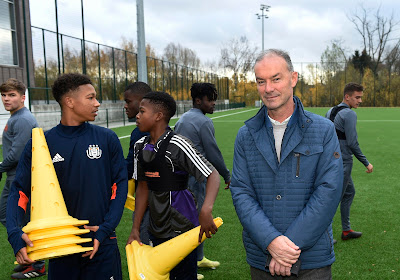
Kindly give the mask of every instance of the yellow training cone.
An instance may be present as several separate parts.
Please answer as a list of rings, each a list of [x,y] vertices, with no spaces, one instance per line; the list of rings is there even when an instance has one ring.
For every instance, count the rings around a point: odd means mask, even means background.
[[[199,245],[198,241],[200,226],[195,228],[167,241],[153,248],[153,247],[146,245],[140,245],[136,240],[126,246],[127,259],[130,278],[130,280],[168,280],[170,271]],[[214,220],[217,227],[221,226],[223,222],[221,218],[217,216]],[[204,233],[202,237],[202,242],[206,239],[206,235]]]
[[[35,230],[61,226],[72,225],[77,226],[87,224],[88,220],[78,220],[68,215],[67,209],[63,197],[48,148],[46,140],[42,128],[34,128],[32,131],[32,162],[31,195],[31,217],[30,221],[22,230],[26,233],[28,233]]]
[[[71,217],[68,213],[55,170],[52,161],[44,134],[42,128],[34,128],[32,131],[32,146],[31,189],[31,218],[29,223],[22,229],[29,237],[33,243],[33,247],[27,247],[28,256],[34,261],[63,256],[92,250],[94,247],[83,247],[76,244],[91,242],[92,238],[83,238],[76,236],[82,234],[90,232],[86,229],[81,229],[77,227],[88,223],[88,220],[79,220]]]
[[[90,232],[90,230],[88,229],[81,229],[77,227],[73,226],[64,226],[60,227],[52,228],[50,232],[49,229],[36,230],[28,234],[29,239],[32,241],[48,238],[50,238],[65,235],[79,235],[84,234]]]
[[[135,199],[134,195],[135,191],[135,181],[134,179],[130,179],[129,181],[128,179],[128,193],[126,202],[124,207],[133,211],[135,210]]]
[[[91,238],[81,238],[77,236],[73,235],[64,235],[62,236],[61,236],[50,238],[34,241],[33,242],[33,247],[27,247],[27,253],[28,253],[39,250],[45,249],[72,244],[76,244],[83,243],[91,242]]]
[[[72,254],[81,253],[88,251],[93,250],[93,247],[83,247],[79,245],[72,244],[68,245],[60,246],[44,249],[42,250],[35,251],[27,255],[34,261],[49,259],[64,256]]]

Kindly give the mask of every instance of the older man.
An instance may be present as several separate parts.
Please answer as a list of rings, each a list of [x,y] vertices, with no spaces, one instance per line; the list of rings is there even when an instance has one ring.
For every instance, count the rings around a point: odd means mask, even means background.
[[[284,51],[272,49],[262,53],[257,59],[254,67],[258,91],[264,105],[254,117],[248,120],[238,133],[235,144],[231,188],[233,202],[243,227],[243,240],[246,251],[252,279],[275,279],[282,276],[299,279],[331,279],[331,264],[336,260],[333,249],[332,220],[340,200],[342,190],[343,170],[339,144],[332,122],[320,116],[305,111],[300,100],[293,96],[293,89],[298,79],[298,73],[294,71],[289,55]]]

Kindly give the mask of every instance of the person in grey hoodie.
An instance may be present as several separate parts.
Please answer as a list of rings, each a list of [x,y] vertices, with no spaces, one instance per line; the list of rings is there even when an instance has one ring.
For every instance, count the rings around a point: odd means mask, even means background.
[[[350,210],[355,194],[355,189],[351,174],[353,163],[353,155],[367,168],[366,172],[370,174],[373,170],[373,166],[362,152],[360,148],[356,129],[357,117],[356,113],[351,108],[357,109],[362,102],[363,90],[363,86],[356,83],[349,83],[345,85],[343,101],[338,105],[332,108],[327,112],[326,117],[330,119],[334,123],[338,137],[342,153],[343,161],[344,178],[342,196],[340,207],[341,212],[342,230],[341,240],[347,240],[361,237],[362,232],[358,232],[351,229],[350,220]]]
[[[4,172],[8,175],[0,198],[0,222],[6,227],[6,216],[7,200],[9,195],[11,184],[15,177],[17,164],[26,144],[31,137],[32,129],[38,126],[36,119],[24,104],[26,86],[17,79],[11,78],[0,86],[1,97],[5,110],[9,111],[11,115],[4,129],[2,137],[3,151],[3,160],[0,164],[0,181]],[[14,269],[15,273],[11,275],[11,278],[16,279],[33,278],[45,275],[45,265],[44,261],[40,261],[28,266],[17,265]],[[25,221],[28,222],[28,215]]]
[[[174,129],[176,133],[180,134],[190,139],[198,151],[214,166],[224,179],[227,189],[229,188],[230,180],[230,172],[225,165],[224,160],[216,142],[215,135],[215,131],[212,120],[204,115],[209,114],[213,114],[215,106],[215,102],[218,96],[217,90],[214,84],[208,83],[194,83],[191,88],[191,95],[193,103],[193,108],[183,114],[176,124]],[[192,175],[189,179],[189,189],[193,192],[198,204],[198,210],[202,207],[205,195],[205,182],[199,183]],[[211,261],[204,257],[203,245],[198,246],[198,267],[217,268],[220,264],[218,261]]]

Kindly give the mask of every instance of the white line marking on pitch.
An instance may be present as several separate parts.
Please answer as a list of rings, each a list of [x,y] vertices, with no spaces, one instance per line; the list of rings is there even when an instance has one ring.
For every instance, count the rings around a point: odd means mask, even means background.
[[[400,120],[359,120],[356,122],[400,122]]]
[[[218,116],[210,118],[210,119],[214,119],[230,116],[238,114],[247,112],[255,110],[259,110],[259,108],[254,108],[252,109],[251,109],[243,111],[233,113],[220,116]],[[130,137],[130,135],[125,135],[127,136],[122,136],[118,138],[121,139]],[[174,128],[174,126],[171,126],[171,128]]]

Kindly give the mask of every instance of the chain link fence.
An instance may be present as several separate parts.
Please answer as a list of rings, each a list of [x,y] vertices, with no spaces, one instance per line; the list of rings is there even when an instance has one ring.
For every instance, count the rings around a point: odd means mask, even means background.
[[[299,72],[299,80],[295,89],[295,94],[300,97],[305,106],[316,107],[328,107],[336,105],[342,101],[344,87],[347,83],[352,82],[361,83],[364,87],[363,106],[374,107],[388,107],[400,105],[400,75],[389,68],[382,65],[374,74],[371,69],[367,68],[362,71],[354,67],[352,63],[337,62],[319,63],[309,63],[299,62],[294,64],[295,71]]]
[[[50,86],[60,74],[74,72],[85,73],[92,79],[100,102],[122,100],[125,87],[130,83],[137,81],[137,54],[129,51],[88,41],[62,34],[41,28],[32,26],[32,38],[35,85],[30,87],[30,104],[54,103]],[[229,79],[216,74],[154,58],[147,57],[148,82],[153,91],[166,91],[178,101],[190,100],[190,86],[196,82],[209,82],[215,84],[219,93],[219,100],[229,100]]]

